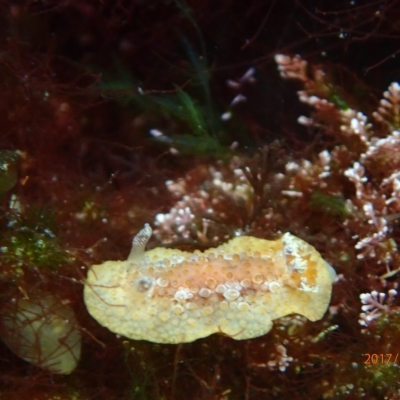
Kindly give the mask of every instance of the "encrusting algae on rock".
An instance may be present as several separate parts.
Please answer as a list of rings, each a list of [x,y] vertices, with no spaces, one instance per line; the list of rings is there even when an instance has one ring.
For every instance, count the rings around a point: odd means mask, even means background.
[[[329,305],[335,272],[331,266],[325,262],[315,248],[288,232],[278,240],[270,241],[247,236],[237,237],[218,247],[192,253],[174,249],[156,248],[145,252],[145,247],[152,233],[151,227],[147,224],[133,239],[132,249],[127,261],[107,261],[90,269],[85,283],[84,298],[89,313],[102,325],[114,332],[132,339],[145,340],[160,343],[176,343],[191,342],[218,332],[236,339],[249,339],[263,335],[270,331],[274,320],[292,313],[300,314],[313,321],[321,319]]]

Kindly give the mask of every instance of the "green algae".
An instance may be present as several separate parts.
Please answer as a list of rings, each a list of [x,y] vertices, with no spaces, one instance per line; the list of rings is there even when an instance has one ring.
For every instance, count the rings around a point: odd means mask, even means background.
[[[0,150],[0,197],[15,186],[18,180],[17,170],[18,154],[16,151],[4,150]]]
[[[1,227],[3,236],[0,249],[0,266],[1,276],[6,271],[13,271],[15,277],[23,275],[23,268],[42,268],[55,271],[60,266],[73,262],[73,258],[63,247],[53,232],[52,222],[50,223],[51,218],[43,213],[35,217],[31,215],[27,217],[22,217],[21,215],[8,213],[5,219],[6,224]]]

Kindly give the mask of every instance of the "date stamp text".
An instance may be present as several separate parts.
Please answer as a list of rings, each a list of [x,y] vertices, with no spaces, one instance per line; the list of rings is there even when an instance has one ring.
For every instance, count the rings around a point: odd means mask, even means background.
[[[399,353],[385,353],[387,354],[379,353],[366,353],[362,355],[365,357],[365,358],[363,362],[365,365],[380,364],[397,364],[398,356],[399,358]]]

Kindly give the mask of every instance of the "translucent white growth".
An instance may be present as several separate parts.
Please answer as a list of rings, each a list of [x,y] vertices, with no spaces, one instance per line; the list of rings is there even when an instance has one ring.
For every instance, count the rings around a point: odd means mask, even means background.
[[[1,309],[0,326],[1,338],[16,355],[27,361],[53,373],[64,374],[69,374],[75,369],[80,358],[81,346],[81,336],[78,324],[73,309],[66,303],[49,294],[45,294],[39,298],[11,300]]]
[[[307,81],[307,75],[306,70],[307,66],[307,62],[297,55],[293,57],[291,57],[281,54],[275,54],[275,61],[278,65],[278,71],[280,72],[280,76],[284,79],[295,79],[303,81]]]
[[[268,361],[267,366],[272,370],[279,369],[283,373],[293,360],[293,357],[289,357],[287,354],[287,350],[286,349],[283,345],[279,344],[276,347],[277,354],[275,354],[275,359]]]

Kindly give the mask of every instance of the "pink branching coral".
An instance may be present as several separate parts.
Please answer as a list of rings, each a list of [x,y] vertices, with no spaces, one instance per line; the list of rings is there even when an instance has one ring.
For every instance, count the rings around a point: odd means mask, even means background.
[[[343,191],[344,177],[353,184],[355,195],[346,199],[347,218],[342,222],[346,229],[346,234],[350,240],[354,240],[358,259],[373,259],[379,264],[384,264],[388,271],[397,255],[397,245],[392,238],[393,230],[400,212],[399,195],[400,182],[399,178],[400,154],[399,110],[400,92],[398,83],[391,83],[376,111],[372,113],[373,118],[369,118],[359,110],[350,108],[340,94],[340,90],[328,81],[322,70],[316,67],[308,68],[298,56],[292,57],[277,55],[276,59],[281,76],[285,79],[296,79],[302,81],[305,88],[297,93],[301,101],[311,106],[311,117],[299,117],[299,123],[332,137],[338,144],[320,153],[319,160],[308,162],[303,159],[300,163],[292,162],[287,168],[287,172],[292,174],[293,188],[300,183],[329,192],[333,195]],[[325,165],[320,161],[325,159]]]

